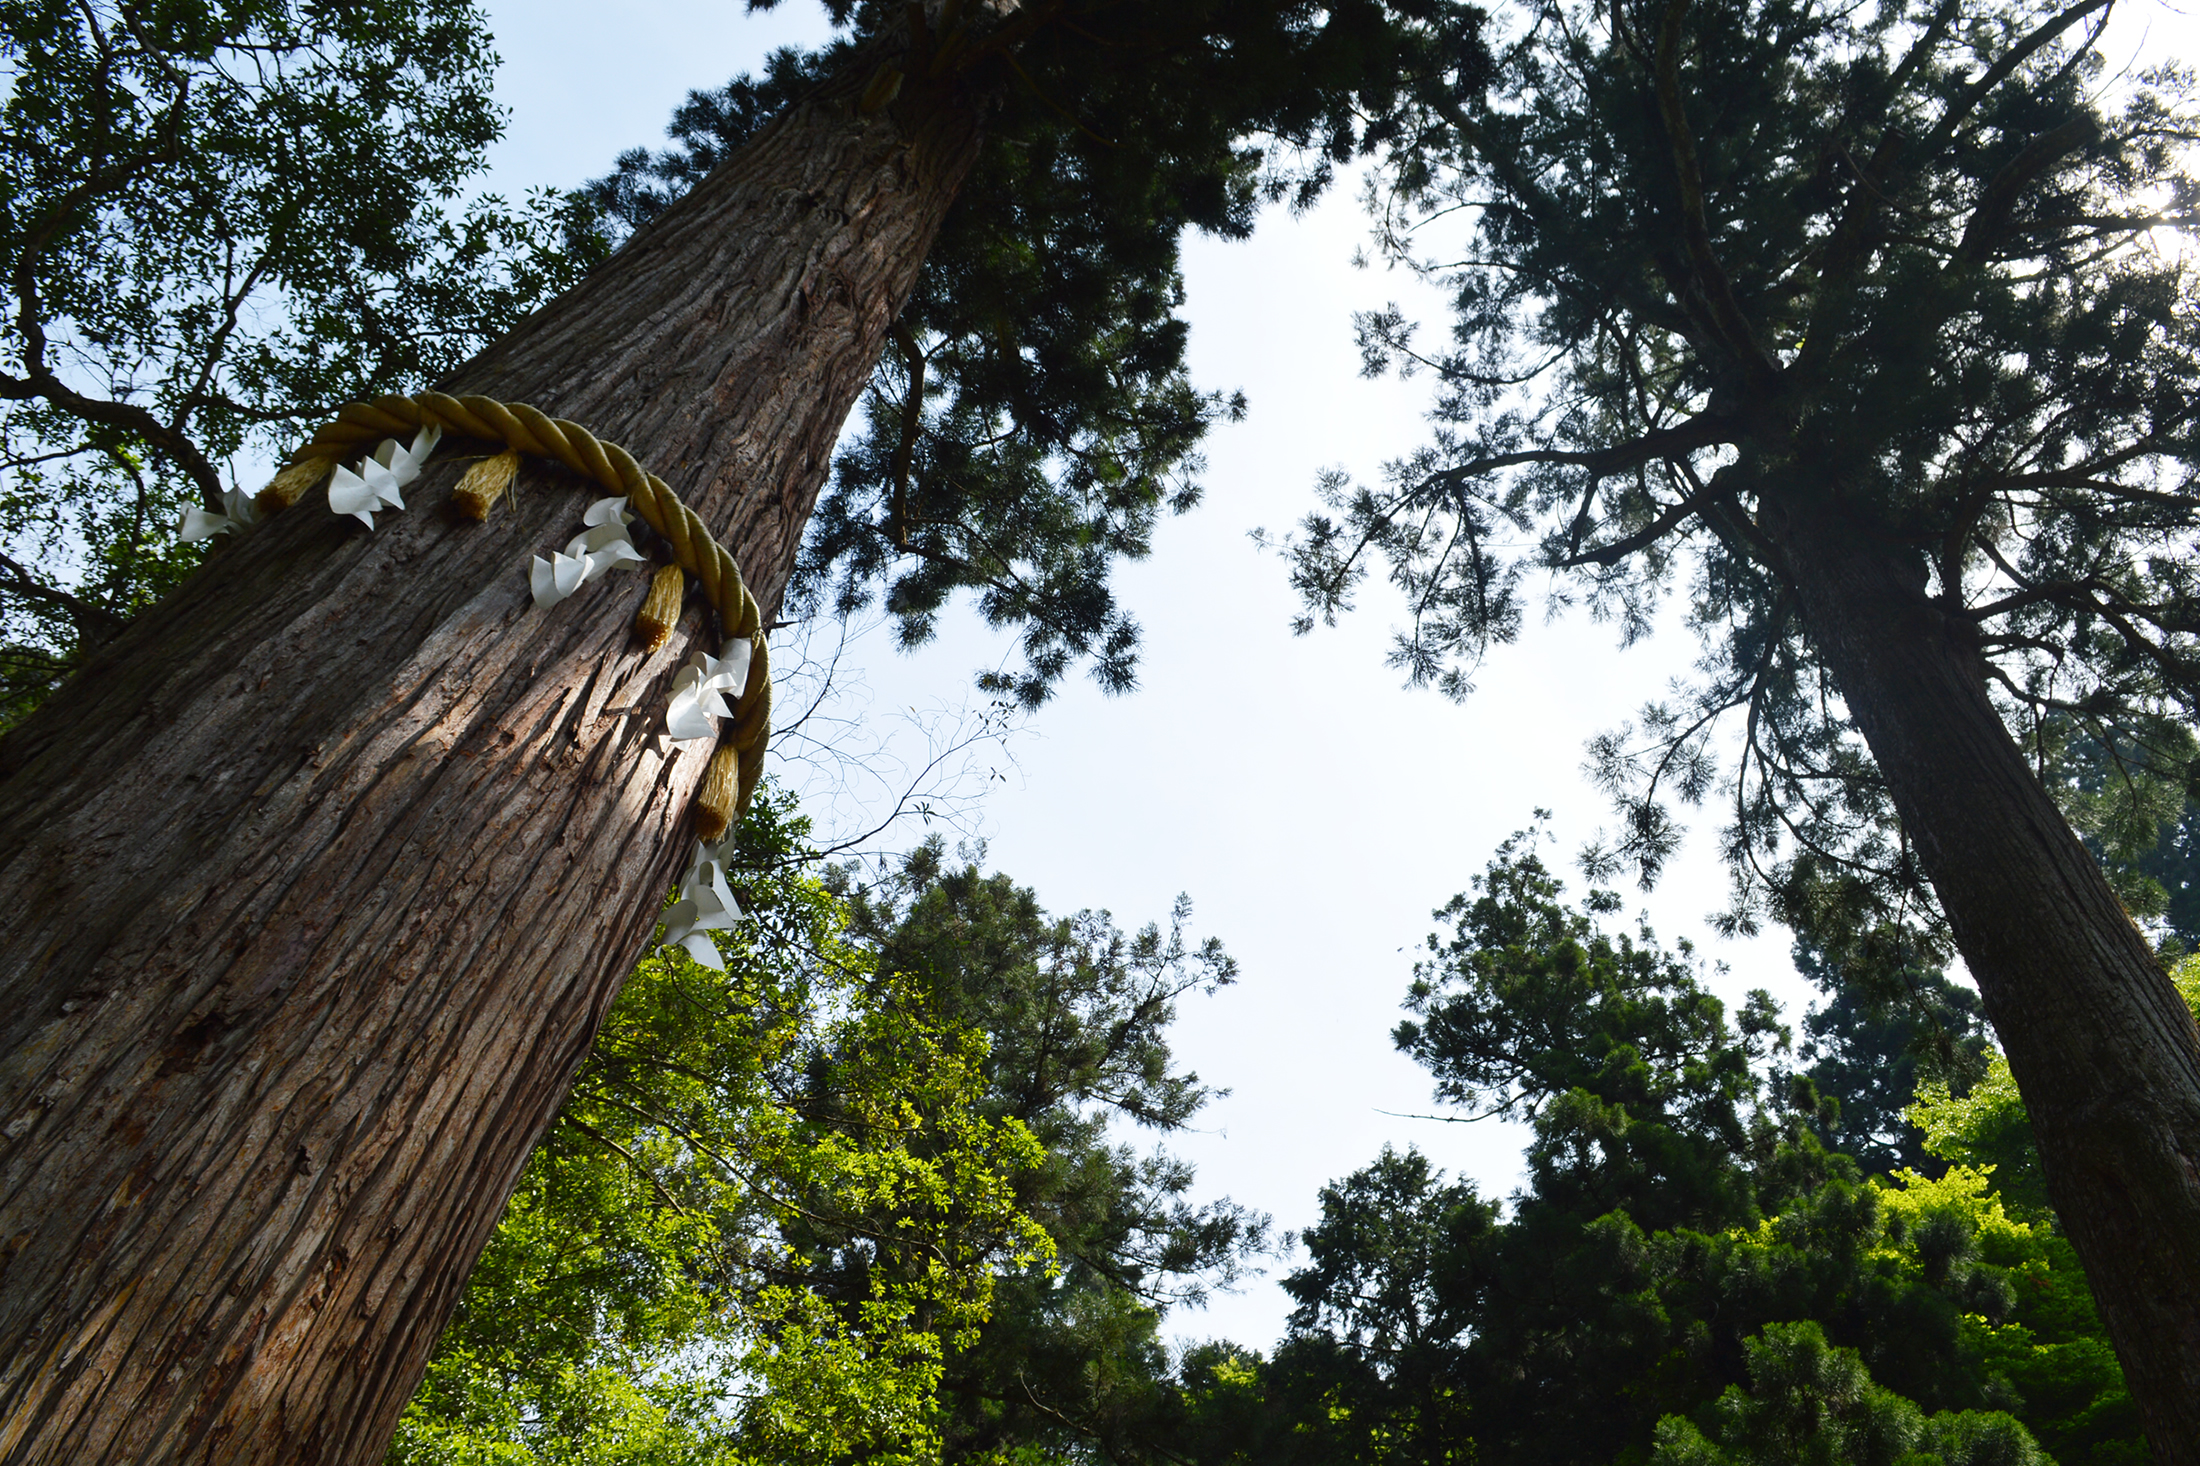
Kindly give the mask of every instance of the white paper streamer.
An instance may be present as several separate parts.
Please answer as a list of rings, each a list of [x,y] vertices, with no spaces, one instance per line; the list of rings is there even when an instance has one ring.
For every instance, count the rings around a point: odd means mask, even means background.
[[[178,527],[179,539],[185,543],[196,542],[222,533],[239,532],[256,527],[260,520],[255,497],[235,487],[223,491],[224,512],[218,514],[196,507],[187,508],[183,513]]]
[[[675,676],[665,725],[673,741],[689,741],[716,737],[715,717],[730,716],[731,711],[723,696],[730,691],[737,699],[747,681],[754,648],[749,640],[740,638],[727,642],[722,657],[715,658],[698,651]]]
[[[646,563],[646,559],[634,544],[627,528],[634,516],[627,512],[627,497],[602,498],[590,505],[583,518],[589,528],[569,542],[564,553],[554,553],[548,560],[536,555],[530,567],[530,588],[537,607],[551,607],[574,593],[586,581],[615,568]]]
[[[329,498],[332,512],[354,515],[372,530],[375,512],[404,509],[400,490],[417,478],[424,463],[441,436],[440,425],[431,424],[422,428],[409,449],[403,447],[394,439],[386,439],[355,471],[338,465],[331,480]]]
[[[728,930],[747,918],[729,888],[725,874],[723,844],[715,846],[698,843],[680,888],[680,899],[666,914],[665,945],[680,945],[698,964],[723,972],[725,964],[707,932]]]

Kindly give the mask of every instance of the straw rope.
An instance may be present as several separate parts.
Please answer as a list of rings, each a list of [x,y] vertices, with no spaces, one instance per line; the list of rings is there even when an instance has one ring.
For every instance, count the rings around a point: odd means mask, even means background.
[[[748,805],[761,772],[763,751],[769,735],[770,675],[760,608],[742,580],[733,557],[661,479],[643,469],[622,446],[603,441],[576,423],[549,417],[530,406],[475,395],[457,396],[430,392],[346,405],[291,457],[255,501],[264,514],[289,508],[343,460],[385,438],[411,434],[430,424],[468,438],[500,442],[510,451],[472,467],[453,493],[463,512],[482,521],[494,499],[509,488],[521,454],[554,460],[627,500],[640,518],[664,539],[676,565],[699,580],[727,638],[747,638],[754,647],[748,678],[698,794],[698,835],[707,842],[718,839]],[[644,609],[649,617],[660,593]]]

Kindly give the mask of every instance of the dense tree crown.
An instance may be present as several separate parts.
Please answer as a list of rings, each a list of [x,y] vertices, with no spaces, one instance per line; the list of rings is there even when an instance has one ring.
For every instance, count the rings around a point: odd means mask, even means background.
[[[989,1103],[986,1033],[940,1008],[912,975],[884,965],[814,869],[806,824],[786,797],[772,790],[741,827],[731,877],[751,919],[715,939],[726,969],[714,972],[668,946],[646,958],[629,978],[551,1131],[534,1155],[399,1428],[391,1462],[814,1462],[935,1457],[942,1371],[988,1319],[996,1274],[1027,1262],[1045,1272],[1054,1250],[1047,1233],[1019,1202],[1020,1179],[1046,1159],[1030,1128]]]
[[[1451,22],[1456,64],[1422,77],[1393,142],[1381,200],[1387,252],[1447,287],[1456,305],[1447,346],[1432,346],[1395,310],[1361,319],[1367,366],[1433,370],[1441,433],[1374,488],[1328,485],[1336,515],[1310,518],[1295,545],[1295,576],[1315,615],[1335,614],[1373,558],[1386,562],[1414,609],[1395,656],[1411,676],[1462,694],[1481,652],[1516,635],[1537,583],[1640,636],[1665,596],[1678,593],[1706,649],[1703,679],[1598,743],[1594,759],[1627,817],[1604,857],[1653,875],[1674,846],[1669,804],[1727,788],[1740,924],[1765,911],[1829,938],[1887,923],[1929,930],[1932,903],[1879,777],[1827,683],[1786,563],[1759,520],[1779,493],[1825,493],[1865,520],[1973,640],[2011,726],[2045,769],[2077,737],[2116,780],[2156,770],[2183,786],[2194,751],[2182,725],[2200,704],[2191,564],[2200,340],[2193,276],[2166,233],[2193,224],[2200,192],[2179,159],[2195,128],[2181,73],[2107,80],[2089,47],[2108,4],[1826,6],[1770,1],[1586,8],[1547,2]],[[1739,772],[1722,781],[1714,735],[1731,713],[1743,737]]]
[[[1193,1205],[1188,1165],[1120,1143],[1114,1123],[1167,1131],[1189,1123],[1212,1091],[1175,1067],[1165,1034],[1180,995],[1231,981],[1235,968],[1216,942],[1186,943],[1182,902],[1168,927],[1122,933],[1103,912],[1051,918],[1028,890],[923,845],[875,883],[818,864],[805,821],[776,793],[743,826],[732,881],[753,919],[717,940],[727,970],[716,973],[665,947],[633,972],[555,1125],[532,1159],[399,1430],[392,1465],[502,1460],[593,1464],[997,1460],[1025,1451],[1075,1455],[1088,1445],[1143,1459],[1183,1418],[1159,1328],[1165,1309],[1232,1280],[1263,1238],[1263,1222],[1226,1201]]]
[[[1372,562],[1385,563],[1411,608],[1395,657],[1411,676],[1463,695],[1478,656],[1517,634],[1535,586],[1642,635],[1664,597],[1679,594],[1702,650],[1697,675],[1591,745],[1591,767],[1623,818],[1587,855],[1598,879],[1627,866],[1652,881],[1679,839],[1671,804],[1721,797],[1734,894],[1727,930],[1787,923],[1850,981],[1882,993],[1960,950],[2026,1095],[2043,1161],[2164,1461],[2200,1452],[2200,1032],[2054,795],[2110,843],[2144,855],[2163,811],[2146,784],[2189,785],[2200,691],[2193,549],[2200,497],[2200,298],[2185,246],[2200,209],[2187,146],[2200,131],[2184,72],[2108,80],[2093,49],[2111,0],[1818,5],[1814,0],[1656,0],[1595,6],[1534,0],[1489,15],[1419,8],[1448,62],[1413,78],[1376,191],[1386,250],[1449,290],[1449,344],[1429,346],[1395,309],[1362,319],[1366,364],[1434,369],[1436,437],[1367,489],[1336,479],[1289,549],[1308,624],[1343,608]]]
[[[28,711],[73,664],[197,564],[203,551],[175,540],[181,508],[222,509],[238,455],[259,462],[341,401],[433,384],[655,217],[773,117],[897,24],[900,6],[828,5],[846,38],[691,99],[674,118],[670,151],[628,153],[614,175],[571,195],[452,203],[499,129],[483,18],[460,0],[323,11],[242,1],[179,8],[150,30],[113,6],[36,5],[7,21],[0,46],[25,81],[8,101],[10,317],[3,598],[10,717]],[[1372,0],[1326,6],[1228,1],[1094,6],[1053,1],[1026,6],[970,53],[953,7],[884,80],[943,69],[991,90],[990,145],[920,280],[804,552],[796,592],[849,611],[883,596],[908,642],[922,641],[951,594],[971,588],[988,620],[1020,631],[1026,662],[993,688],[1034,704],[1080,658],[1111,691],[1132,685],[1137,626],[1107,588],[1113,561],[1147,554],[1158,517],[1198,502],[1201,436],[1241,404],[1187,379],[1177,244],[1187,227],[1242,238],[1264,197],[1311,198],[1365,138],[1364,115],[1387,110],[1409,36]]]
[[[1392,1150],[1327,1188],[1286,1288],[1298,1306],[1271,1356],[1218,1342],[1171,1351],[1159,1335],[1168,1305],[1230,1281],[1262,1239],[1260,1223],[1226,1202],[1191,1205],[1189,1168],[1121,1144],[1110,1123],[1168,1129],[1191,1120],[1209,1090],[1173,1066],[1166,1031],[1179,995],[1231,977],[1229,959],[1170,928],[1124,934],[1098,913],[1050,918],[1028,891],[925,845],[875,883],[789,869],[802,829],[777,800],[745,831],[739,885],[759,921],[723,943],[730,970],[713,974],[668,951],[639,968],[475,1275],[402,1431],[395,1461],[820,1462],[868,1459],[1154,1463],[1651,1462],[1659,1466],[2132,1466],[2146,1459],[2134,1409],[2073,1253],[2044,1194],[2025,1110],[1997,1055],[1968,1078],[1929,1080],[1880,1143],[1926,1164],[1872,1169],[1819,1141],[1885,1087],[1861,1062],[1885,1037],[1868,1026],[1820,1027],[1824,1089],[1795,1069],[1787,1032],[1761,992],[1730,1014],[1687,949],[1610,927],[1610,892],[1569,908],[1531,833],[1503,848],[1420,964],[1397,1037],[1462,1119],[1506,1111],[1530,1120],[1524,1184],[1502,1202],[1442,1173],[1428,1154]],[[2200,962],[2179,981],[2200,1002]]]
[[[1133,685],[1137,625],[1108,589],[1111,564],[1148,553],[1158,518],[1199,502],[1199,443],[1211,424],[1242,410],[1236,397],[1192,385],[1185,370],[1179,242],[1187,228],[1241,239],[1264,199],[1311,200],[1368,138],[1367,116],[1387,114],[1417,38],[1369,0],[1323,6],[1222,0],[1092,4],[1052,0],[1019,8],[1013,74],[998,97],[989,146],[933,249],[818,511],[794,587],[813,603],[850,612],[881,599],[907,645],[926,640],[952,594],[969,589],[989,623],[1019,632],[1024,666],[988,679],[990,689],[1036,704],[1080,658],[1110,691]],[[614,237],[647,222],[847,56],[845,44],[811,55],[781,52],[760,76],[694,95],[673,117],[669,150],[634,150],[589,190]],[[862,30],[870,10],[842,6]]]
[[[1190,1453],[1206,1462],[1701,1463],[2134,1463],[2147,1459],[2136,1416],[2075,1257],[2037,1187],[2037,1156],[2004,1064],[1962,1095],[1937,1082],[1916,1112],[1932,1175],[1906,1169],[1863,1180],[1858,1162],[1819,1143],[1853,1091],[1822,1092],[1786,1058],[1789,1036],[1760,992],[1730,1016],[1687,951],[1601,925],[1618,902],[1607,892],[1567,908],[1531,837],[1517,837],[1442,915],[1453,923],[1420,967],[1397,1038],[1465,1117],[1510,1110],[1531,1120],[1525,1183],[1503,1204],[1443,1175],[1425,1154],[1393,1151],[1321,1192],[1322,1219],[1304,1234],[1307,1261],[1284,1284],[1300,1305],[1273,1358],[1213,1350],[1186,1358]]]
[[[1162,1150],[1141,1151],[1123,1138],[1131,1128],[1164,1134],[1191,1125],[1214,1091],[1176,1067],[1166,1034],[1180,997],[1233,982],[1237,968],[1214,938],[1194,946],[1184,938],[1190,903],[1181,897],[1168,925],[1124,934],[1102,911],[1050,918],[1030,891],[968,863],[957,868],[936,842],[920,848],[887,880],[854,890],[854,930],[876,943],[881,967],[907,974],[943,1017],[988,1035],[986,1111],[1027,1125],[1047,1153],[1044,1163],[1017,1176],[1015,1196],[1055,1243],[1052,1264],[1003,1275],[975,1346],[949,1363],[941,1392],[946,1459],[972,1462],[1030,1458],[1143,1460],[1166,1455],[1182,1426],[1182,1402],[1169,1383],[1171,1357],[1160,1330],[1169,1309],[1233,1284],[1265,1240],[1265,1220],[1225,1200],[1194,1203],[1192,1167]]]
[[[712,973],[667,947],[633,972],[555,1125],[531,1161],[401,1424],[391,1462],[550,1461],[588,1463],[998,1459],[1014,1451],[1076,1454],[1095,1442],[1120,1459],[1144,1459],[1182,1427],[1185,1411],[1158,1328],[1166,1308],[1233,1281],[1264,1225],[1228,1202],[1190,1204],[1190,1167],[1119,1143],[1112,1121],[1166,1131],[1189,1123],[1212,1092],[1174,1066],[1165,1034],[1180,995],[1231,982],[1236,968],[1216,942],[1186,943],[1182,902],[1168,927],[1121,933],[1103,912],[1051,918],[1029,891],[924,845],[873,883],[842,869],[815,876],[806,823],[776,794],[743,824],[733,880],[753,920],[717,940],[728,970]]]
[[[0,726],[22,715],[78,661],[197,566],[205,547],[176,539],[183,508],[221,512],[237,466],[286,453],[316,417],[343,401],[430,384],[572,280],[601,253],[578,202],[547,194],[516,207],[495,196],[455,202],[503,120],[489,93],[494,58],[481,15],[462,0],[395,0],[331,7],[262,0],[156,6],[35,0],[0,15],[0,56],[11,78],[0,125],[0,264],[12,298],[0,336]]]

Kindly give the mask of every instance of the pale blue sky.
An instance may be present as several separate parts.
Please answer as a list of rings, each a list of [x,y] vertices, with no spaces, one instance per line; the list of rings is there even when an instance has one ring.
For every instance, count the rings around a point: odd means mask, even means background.
[[[1202,386],[1245,390],[1250,415],[1212,436],[1206,505],[1161,529],[1154,558],[1120,574],[1121,594],[1147,629],[1140,690],[1112,700],[1075,681],[1013,743],[974,819],[994,865],[1033,887],[1052,910],[1106,907],[1126,926],[1164,917],[1179,890],[1194,898],[1196,931],[1219,935],[1244,967],[1238,987],[1182,1006],[1177,1050],[1206,1080],[1234,1091],[1173,1145],[1199,1166],[1201,1196],[1228,1194],[1295,1230],[1318,1217],[1317,1188],[1372,1160],[1383,1144],[1417,1144],[1444,1166],[1503,1193],[1518,1175],[1518,1131],[1394,1118],[1431,1109],[1425,1074],[1393,1052],[1387,1037],[1433,908],[1466,885],[1503,838],[1548,806],[1562,867],[1607,817],[1580,773],[1584,744],[1686,672],[1695,648],[1676,632],[1622,653],[1611,630],[1575,617],[1530,629],[1490,659],[1464,707],[1401,686],[1384,661],[1392,609],[1378,589],[1341,628],[1295,639],[1283,566],[1248,540],[1253,526],[1284,530],[1312,505],[1315,472],[1338,465],[1363,478],[1422,439],[1418,386],[1359,379],[1350,312],[1414,298],[1408,281],[1348,266],[1364,230],[1350,198],[1335,195],[1309,218],[1270,217],[1249,244],[1193,240],[1186,258],[1193,373]],[[489,6],[503,58],[497,96],[513,113],[489,183],[508,194],[600,176],[624,148],[659,142],[667,116],[689,88],[719,85],[778,45],[822,36],[821,12],[800,0],[751,18],[732,0],[626,0],[606,27],[607,7],[510,1]],[[1726,994],[1769,986],[1796,1020],[1807,997],[1778,934],[1742,944],[1708,937],[1703,917],[1723,903],[1725,880],[1709,836],[1716,815],[1699,823],[1669,878],[1645,904],[1661,936],[1697,938]],[[857,642],[850,659],[870,688],[857,710],[878,737],[892,734],[897,710],[961,706],[975,669],[1000,662],[1007,647],[966,615],[947,619],[939,641],[916,656],[896,656],[882,634]],[[1270,1347],[1289,1305],[1276,1283],[1289,1261],[1204,1311],[1174,1317],[1172,1332]],[[2125,35],[2147,30],[2150,51],[2190,33],[2191,18],[2160,5],[2126,8]]]

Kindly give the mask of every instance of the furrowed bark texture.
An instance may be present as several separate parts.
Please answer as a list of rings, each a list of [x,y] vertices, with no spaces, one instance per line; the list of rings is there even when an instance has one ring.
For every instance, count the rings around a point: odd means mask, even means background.
[[[709,749],[668,745],[661,731],[671,673],[716,635],[693,596],[679,634],[652,656],[628,629],[648,577],[611,576],[546,612],[529,602],[528,557],[563,545],[595,490],[535,464],[485,527],[460,522],[442,505],[459,466],[434,467],[372,535],[313,495],[240,543],[135,625],[0,746],[0,1463],[375,1463],[529,1151],[552,1116],[687,850],[687,807]],[[840,429],[979,143],[980,103],[947,90],[906,93],[890,114],[858,115],[860,75],[796,108],[586,282],[459,373],[451,388],[529,402],[626,445],[720,531],[771,615]]]
[[[1874,543],[1831,502],[1800,497],[1768,508],[1761,522],[1785,554],[1810,630],[1870,747],[1947,915],[2025,1099],[2056,1209],[2087,1269],[2158,1462],[2200,1463],[2200,1032],[2151,950],[2011,739],[1991,703],[1967,626],[1945,615],[1898,554]]]

